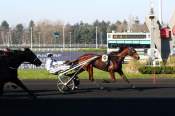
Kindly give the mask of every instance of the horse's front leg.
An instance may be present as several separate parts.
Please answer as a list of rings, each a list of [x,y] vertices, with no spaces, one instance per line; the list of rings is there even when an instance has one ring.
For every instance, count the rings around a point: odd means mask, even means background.
[[[29,90],[22,82],[22,81],[17,78],[16,79],[12,81],[14,83],[20,87],[27,92],[28,92],[29,95],[34,99],[37,97],[30,91]]]
[[[118,72],[123,79],[124,80],[133,88],[134,88],[136,87],[132,84],[130,84],[131,83],[130,82],[125,75],[122,70],[119,70]]]
[[[110,72],[109,70],[110,77],[112,81],[116,81],[115,74],[115,73],[112,69]]]

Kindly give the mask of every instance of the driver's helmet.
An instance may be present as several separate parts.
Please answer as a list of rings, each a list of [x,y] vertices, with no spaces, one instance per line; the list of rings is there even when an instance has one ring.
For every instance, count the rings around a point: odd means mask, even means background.
[[[52,57],[54,55],[51,53],[47,53],[47,57]]]
[[[10,48],[5,48],[4,51],[6,52],[10,52]]]
[[[10,49],[9,48],[5,48],[3,53],[6,57],[7,56],[10,54]]]

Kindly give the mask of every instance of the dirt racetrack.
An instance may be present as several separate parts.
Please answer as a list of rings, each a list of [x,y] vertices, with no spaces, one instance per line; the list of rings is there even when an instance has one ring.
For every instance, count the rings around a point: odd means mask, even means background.
[[[105,87],[101,91],[98,86],[94,83],[90,82],[87,80],[81,80],[81,84],[79,89],[70,92],[65,94],[60,94],[56,89],[56,80],[29,80],[23,81],[25,85],[37,95],[37,99],[33,100],[28,97],[26,92],[25,92],[19,88],[15,89],[12,88],[7,85],[5,89],[5,93],[4,96],[0,97],[0,110],[2,114],[11,115],[16,114],[25,115],[46,115],[44,114],[51,115],[74,115],[72,114],[81,115],[93,115],[91,114],[100,115],[115,115],[113,114],[122,115],[128,115],[134,113],[135,115],[139,114],[148,115],[160,114],[161,115],[170,115],[175,112],[174,108],[175,104],[175,79],[161,79],[157,80],[156,84],[153,84],[152,80],[142,79],[131,80],[132,83],[135,84],[136,88],[130,88],[128,84],[126,84],[123,80],[119,80],[115,83],[103,83],[100,81],[96,81]]]

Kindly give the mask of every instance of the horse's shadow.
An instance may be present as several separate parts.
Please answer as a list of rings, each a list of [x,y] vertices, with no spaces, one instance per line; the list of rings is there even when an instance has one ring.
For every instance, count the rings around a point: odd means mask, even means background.
[[[103,89],[109,92],[112,91],[126,91],[131,90],[132,92],[132,90],[136,91],[140,91],[140,92],[148,90],[154,90],[159,89],[163,89],[168,88],[166,89],[171,88],[175,88],[175,87],[137,87],[133,88],[129,87],[117,87],[119,88],[115,87],[106,87]]]
[[[170,89],[175,88],[175,86],[167,87],[156,86],[154,87],[140,87],[140,86],[133,88],[127,86],[125,87],[115,87],[103,86],[103,89],[102,89],[98,87],[84,88],[80,88],[74,91],[67,92],[66,94],[72,94],[85,93],[98,92],[105,91],[103,92],[108,92],[121,91],[119,92],[124,91],[134,91],[143,92],[149,90],[165,89]]]
[[[13,98],[11,99],[16,98],[14,99],[19,98],[28,98],[27,93],[21,90],[14,90],[16,91],[12,90],[10,90],[6,91],[6,93],[2,96],[0,96],[0,98],[4,99],[5,98],[9,99],[8,98],[10,99]],[[36,90],[31,90],[34,94],[36,97],[45,96],[50,96],[57,95],[59,94],[55,91],[57,90],[51,90],[53,89],[47,90],[43,90],[40,89]]]
[[[113,87],[105,85],[106,86],[100,85],[103,86],[103,89],[102,89],[98,87],[81,87],[81,85],[78,89],[74,90],[67,91],[64,93],[59,92],[57,89],[49,89],[45,90],[41,89],[33,90],[32,91],[36,96],[37,97],[46,97],[48,98],[52,96],[59,97],[64,97],[70,95],[86,94],[95,92],[99,93],[97,92],[112,92],[117,91],[115,92],[120,91],[118,92],[127,91],[125,92],[131,91],[135,91],[142,92],[148,90],[165,89],[170,89],[175,88],[175,86],[167,87],[155,86],[154,88],[153,86],[149,87],[145,87],[137,86],[134,88],[132,88],[126,85],[127,86],[121,86],[123,87],[119,86],[115,87],[113,85]],[[17,91],[9,91],[2,97],[5,98],[21,98],[28,97],[24,91],[20,90],[15,90]]]
[[[38,93],[38,96],[51,95],[63,95],[61,94],[65,95],[78,94],[82,93],[81,94],[87,93],[85,94],[89,93],[96,92],[107,92],[122,91],[134,91],[143,92],[149,90],[165,89],[171,89],[175,88],[175,86],[167,86],[169,87],[163,86],[152,86],[154,85],[148,86],[142,86],[144,85],[140,86],[141,85],[137,86],[137,84],[135,88],[133,88],[127,85],[117,86],[108,86],[108,84],[99,83],[90,87],[86,87],[80,86],[78,89],[74,90],[65,91],[64,93],[60,93],[57,89],[53,90],[35,90],[35,93]],[[50,92],[52,91],[53,92],[48,94],[47,92],[51,91]]]
[[[47,96],[58,95],[57,90],[56,89],[44,90],[40,90],[42,89],[38,90],[40,89],[36,90],[33,90],[34,94],[39,97],[40,96]]]

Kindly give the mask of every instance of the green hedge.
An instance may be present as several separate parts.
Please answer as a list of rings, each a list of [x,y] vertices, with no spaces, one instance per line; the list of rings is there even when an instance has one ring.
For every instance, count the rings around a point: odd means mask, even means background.
[[[141,72],[143,74],[155,74],[153,73],[158,74],[175,74],[175,67],[167,66],[154,67],[150,66],[143,66],[138,69],[140,73]]]

